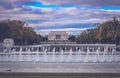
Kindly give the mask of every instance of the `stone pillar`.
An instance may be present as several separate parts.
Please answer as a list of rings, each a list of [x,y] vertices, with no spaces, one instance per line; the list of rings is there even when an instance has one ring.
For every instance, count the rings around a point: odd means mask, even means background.
[[[112,54],[113,56],[115,51],[116,53],[116,48],[112,48]]]
[[[60,54],[61,58],[61,62],[63,62],[63,55],[64,57],[63,53],[64,53],[62,48],[60,52],[62,52]]]
[[[78,52],[81,52],[81,49],[79,48]]]
[[[87,47],[87,51],[85,59],[85,62],[88,62],[89,58],[89,56],[90,50],[88,46]]]
[[[52,61],[55,62],[55,48],[54,46],[52,53]]]
[[[20,54],[19,52],[20,56],[19,58],[20,60],[21,62],[23,59],[22,54],[23,50],[22,52],[23,48],[21,46],[20,48]]]
[[[108,52],[108,46],[105,46],[105,47],[104,51],[107,52]]]
[[[52,51],[55,52],[55,46]]]
[[[45,46],[42,46],[42,50],[44,58],[44,61],[42,62],[46,62],[46,53]]]
[[[97,55],[101,54],[100,53],[100,47],[98,47],[97,51]]]
[[[67,52],[66,47],[65,45],[64,52],[66,53]]]
[[[70,51],[69,58],[69,62],[72,62],[73,61],[73,57],[72,53],[73,55],[73,50],[71,46]]]

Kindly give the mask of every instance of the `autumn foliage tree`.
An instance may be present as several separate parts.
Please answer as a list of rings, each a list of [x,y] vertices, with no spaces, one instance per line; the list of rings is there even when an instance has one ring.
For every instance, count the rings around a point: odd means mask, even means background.
[[[42,41],[43,41],[43,37],[40,35],[36,34],[36,33],[33,28],[32,29],[29,25],[28,27],[28,24],[22,21],[18,20],[3,20],[5,21],[1,21],[0,24],[0,42],[1,42],[6,38],[13,38],[15,42],[17,45],[30,44],[39,44],[41,40]]]
[[[97,43],[112,44],[120,44],[120,22],[118,18],[114,17],[113,19],[105,22],[101,24],[98,24],[95,28],[91,29],[89,29],[81,33],[77,38],[77,42],[80,43],[92,43],[90,44]]]

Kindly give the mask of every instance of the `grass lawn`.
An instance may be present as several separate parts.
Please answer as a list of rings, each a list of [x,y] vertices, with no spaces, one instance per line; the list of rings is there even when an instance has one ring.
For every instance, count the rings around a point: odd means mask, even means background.
[[[10,72],[6,73],[0,73],[0,78],[120,78],[120,73],[15,73]]]

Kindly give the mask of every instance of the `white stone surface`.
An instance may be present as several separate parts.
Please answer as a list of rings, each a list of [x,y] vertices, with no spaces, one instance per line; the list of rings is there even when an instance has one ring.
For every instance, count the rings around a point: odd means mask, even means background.
[[[41,72],[56,73],[61,73],[59,72],[64,73],[120,73],[120,63],[39,63],[35,62],[37,63],[29,62],[24,63],[26,62],[0,62],[0,72]]]

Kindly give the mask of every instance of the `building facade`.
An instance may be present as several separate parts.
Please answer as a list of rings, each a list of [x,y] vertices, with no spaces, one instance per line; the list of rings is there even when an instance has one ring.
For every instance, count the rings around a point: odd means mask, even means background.
[[[68,35],[69,34],[64,31],[51,31],[48,36],[48,40],[51,41],[67,41],[69,37]]]

